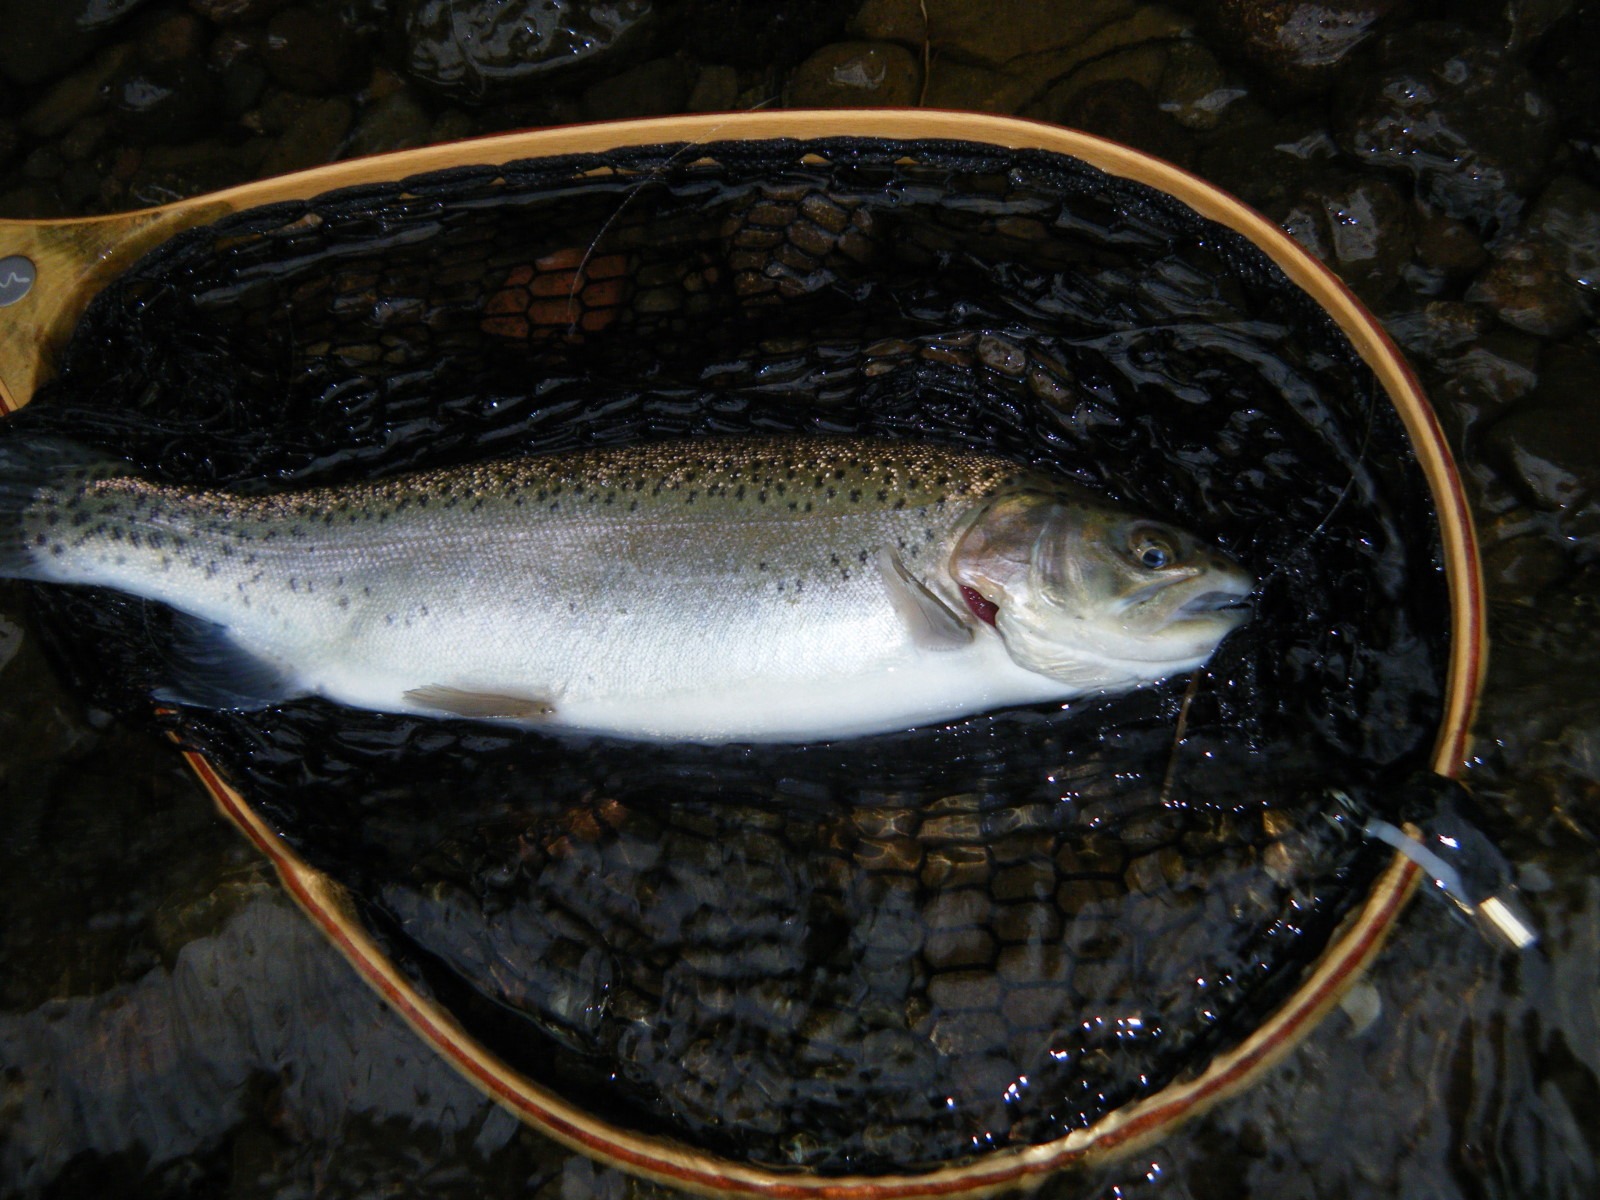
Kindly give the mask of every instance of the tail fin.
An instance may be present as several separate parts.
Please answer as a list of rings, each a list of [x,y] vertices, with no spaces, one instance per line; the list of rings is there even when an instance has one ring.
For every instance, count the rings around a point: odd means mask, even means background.
[[[128,471],[126,465],[104,454],[54,436],[22,434],[0,439],[0,577],[38,580],[49,578],[36,554],[49,544],[41,522],[30,518],[45,493],[75,491],[90,479]],[[29,526],[41,524],[37,531]]]

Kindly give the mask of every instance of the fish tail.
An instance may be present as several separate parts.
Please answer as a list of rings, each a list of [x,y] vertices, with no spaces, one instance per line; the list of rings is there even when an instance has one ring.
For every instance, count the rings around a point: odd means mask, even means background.
[[[66,439],[52,436],[24,434],[0,439],[0,578],[40,580],[54,578],[47,566],[52,544],[47,510],[53,510],[52,497],[64,498],[78,491],[92,479],[127,471],[126,464]]]

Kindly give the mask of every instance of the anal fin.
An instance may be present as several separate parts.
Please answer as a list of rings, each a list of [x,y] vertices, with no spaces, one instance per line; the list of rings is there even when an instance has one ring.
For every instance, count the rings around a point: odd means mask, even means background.
[[[226,627],[182,612],[173,614],[170,644],[165,649],[164,658],[168,682],[154,690],[154,698],[162,702],[224,710],[257,710],[307,693],[282,667],[263,659],[233,641]]]
[[[556,708],[548,699],[507,693],[482,692],[440,685],[429,685],[404,692],[404,700],[422,707],[472,719],[502,719],[535,720],[552,716]]]

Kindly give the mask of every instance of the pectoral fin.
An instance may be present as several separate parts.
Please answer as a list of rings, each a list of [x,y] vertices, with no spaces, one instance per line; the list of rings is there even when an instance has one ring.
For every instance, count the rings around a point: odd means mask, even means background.
[[[472,719],[498,719],[531,720],[547,718],[554,714],[556,708],[548,699],[532,696],[466,690],[442,685],[430,685],[404,692],[404,699],[421,707]]]
[[[916,644],[929,650],[947,650],[960,648],[970,643],[973,635],[970,625],[958,614],[912,575],[895,552],[886,547],[878,551],[877,564],[896,610],[905,622]]]

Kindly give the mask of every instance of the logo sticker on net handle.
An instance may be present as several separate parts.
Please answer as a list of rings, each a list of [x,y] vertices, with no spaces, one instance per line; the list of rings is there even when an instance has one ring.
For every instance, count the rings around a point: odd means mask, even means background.
[[[31,259],[18,255],[0,258],[0,309],[23,299],[32,288],[36,277],[35,267]]]

